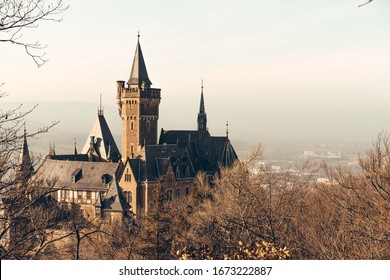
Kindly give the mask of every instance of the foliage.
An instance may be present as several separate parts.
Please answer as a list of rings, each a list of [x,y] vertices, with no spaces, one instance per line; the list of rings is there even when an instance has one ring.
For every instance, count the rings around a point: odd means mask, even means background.
[[[243,242],[239,241],[237,245],[231,248],[230,248],[229,252],[225,253],[223,259],[226,260],[284,260],[289,258],[289,252],[286,247],[282,248],[277,248],[271,243],[264,241],[259,241],[249,244],[244,244]],[[186,247],[176,252],[176,258],[180,260],[212,260],[216,258],[211,254],[211,250],[205,245],[202,245],[198,248],[190,247]]]

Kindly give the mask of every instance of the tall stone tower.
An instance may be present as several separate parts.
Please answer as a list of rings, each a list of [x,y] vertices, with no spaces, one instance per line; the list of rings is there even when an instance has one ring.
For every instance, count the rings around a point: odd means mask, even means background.
[[[151,88],[152,83],[149,79],[139,40],[139,34],[130,76],[126,86],[124,81],[117,81],[117,103],[122,121],[122,159],[131,158],[135,156],[141,149],[145,145],[157,144],[157,138],[160,97],[161,89]]]

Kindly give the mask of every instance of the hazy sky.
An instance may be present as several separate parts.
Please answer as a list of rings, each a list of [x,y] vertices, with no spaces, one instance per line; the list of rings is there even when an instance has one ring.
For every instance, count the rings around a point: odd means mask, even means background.
[[[105,106],[115,106],[115,80],[128,80],[139,31],[141,44],[149,75],[154,87],[163,89],[159,125],[165,129],[194,129],[199,106],[200,82],[204,78],[204,92],[210,132],[215,135],[224,135],[226,120],[230,122],[230,136],[233,140],[254,142],[273,139],[300,140],[322,139],[326,141],[373,136],[382,129],[390,131],[390,0],[374,0],[371,4],[358,8],[366,0],[304,0],[178,1],[110,1],[64,1],[70,4],[61,23],[45,22],[36,29],[25,31],[23,37],[47,44],[47,64],[38,69],[21,47],[5,44],[0,44],[0,81],[9,95],[4,101],[55,101],[98,102],[101,92]],[[71,117],[85,118],[82,110],[74,110]]]

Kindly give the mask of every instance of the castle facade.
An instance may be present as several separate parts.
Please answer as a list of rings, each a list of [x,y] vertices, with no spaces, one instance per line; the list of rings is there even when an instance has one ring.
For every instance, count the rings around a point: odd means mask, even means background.
[[[137,45],[129,78],[127,82],[121,80],[116,82],[116,99],[122,124],[122,152],[118,149],[104,116],[103,110],[99,108],[97,118],[81,151],[78,153],[76,147],[73,154],[57,154],[52,146],[46,158],[35,173],[35,176],[54,181],[56,190],[53,194],[53,198],[60,202],[79,205],[85,216],[108,216],[114,219],[129,215],[141,216],[149,211],[152,199],[159,187],[167,200],[183,199],[191,194],[193,181],[198,172],[204,172],[212,177],[219,172],[220,166],[227,167],[232,165],[238,158],[228,136],[211,136],[207,128],[207,118],[202,84],[199,111],[197,118],[197,130],[161,130],[158,138],[159,107],[161,99],[161,89],[152,87],[152,83],[149,78],[138,35]]]

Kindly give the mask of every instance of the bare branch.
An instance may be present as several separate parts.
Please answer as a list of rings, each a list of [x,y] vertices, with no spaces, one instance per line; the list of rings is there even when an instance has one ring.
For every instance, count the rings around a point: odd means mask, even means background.
[[[41,22],[48,21],[60,22],[63,18],[59,16],[70,6],[64,5],[62,0],[30,0],[26,1],[16,0],[5,0],[0,5],[0,42],[5,42],[10,43],[24,47],[25,51],[33,60],[38,67],[39,67],[46,63],[45,53],[41,51],[47,47],[44,44],[43,47],[39,41],[33,42],[27,42],[23,40],[22,30],[33,28],[37,28]]]
[[[359,5],[358,7],[361,7],[366,5],[373,1],[374,0],[368,0],[368,1],[364,3]]]

